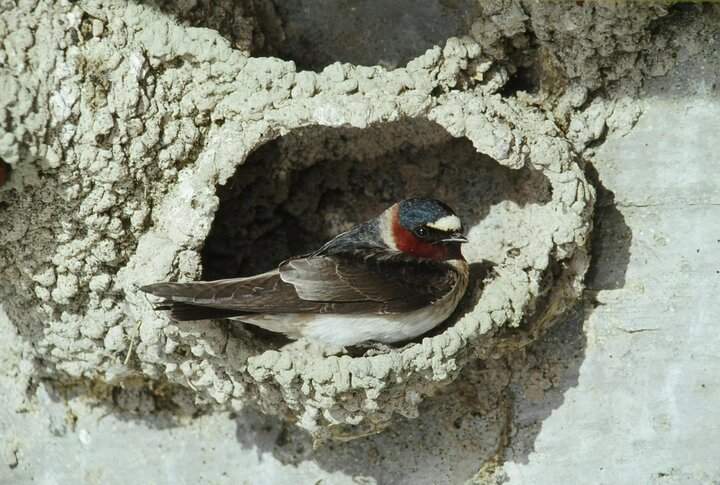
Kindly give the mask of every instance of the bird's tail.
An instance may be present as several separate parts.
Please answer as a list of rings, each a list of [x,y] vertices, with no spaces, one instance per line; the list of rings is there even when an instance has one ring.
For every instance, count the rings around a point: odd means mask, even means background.
[[[235,310],[221,309],[204,306],[201,306],[169,300],[165,300],[158,303],[153,307],[157,310],[169,310],[172,318],[179,321],[185,321],[211,319],[230,318],[237,317],[245,314],[247,312],[239,312]]]
[[[172,318],[179,321],[184,321],[223,318],[230,318],[244,315],[248,313],[234,309],[216,308],[210,306],[180,301],[176,299],[190,299],[197,296],[199,290],[201,290],[205,287],[211,288],[215,285],[204,285],[205,282],[195,282],[191,283],[159,283],[143,286],[140,290],[165,299],[153,305],[156,310],[170,311]]]

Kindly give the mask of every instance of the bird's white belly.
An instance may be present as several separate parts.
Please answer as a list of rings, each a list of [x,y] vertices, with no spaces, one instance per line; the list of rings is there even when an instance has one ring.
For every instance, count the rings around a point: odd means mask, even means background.
[[[292,338],[309,337],[334,346],[348,346],[370,341],[385,343],[392,343],[411,339],[428,331],[446,319],[453,311],[455,305],[434,305],[413,312],[383,315],[333,314],[288,314],[247,316],[237,319],[271,331],[284,333]]]
[[[430,330],[446,319],[452,313],[453,307],[445,308],[432,306],[413,312],[390,315],[320,315],[302,327],[302,335],[326,342],[333,345],[344,346],[371,341],[385,343],[392,343],[412,339]]]

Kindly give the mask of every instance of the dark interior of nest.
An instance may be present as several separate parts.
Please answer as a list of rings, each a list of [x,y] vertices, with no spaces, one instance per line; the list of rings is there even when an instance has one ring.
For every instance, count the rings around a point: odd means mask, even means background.
[[[543,174],[529,168],[512,170],[477,152],[468,138],[454,138],[440,126],[430,121],[409,119],[396,122],[375,125],[366,129],[314,127],[299,129],[265,144],[255,150],[224,185],[218,187],[220,205],[202,251],[203,279],[207,280],[251,275],[272,269],[287,258],[311,252],[339,233],[375,216],[397,201],[407,197],[429,196],[442,200],[455,209],[468,228],[480,221],[494,204],[509,199],[520,205],[532,203],[543,204],[551,199],[550,183]]]

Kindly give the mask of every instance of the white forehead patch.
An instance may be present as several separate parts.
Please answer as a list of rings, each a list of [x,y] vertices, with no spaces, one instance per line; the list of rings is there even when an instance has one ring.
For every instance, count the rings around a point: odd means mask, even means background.
[[[445,232],[456,232],[462,230],[462,225],[460,220],[457,216],[453,215],[449,215],[443,217],[432,223],[428,223],[427,226],[434,229]]]

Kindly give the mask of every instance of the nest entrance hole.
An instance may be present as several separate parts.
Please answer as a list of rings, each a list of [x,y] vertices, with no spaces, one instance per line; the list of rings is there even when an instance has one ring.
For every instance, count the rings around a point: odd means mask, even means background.
[[[551,198],[550,184],[542,174],[528,168],[513,170],[478,152],[467,138],[454,138],[438,124],[424,119],[408,119],[374,125],[366,129],[352,128],[305,127],[273,140],[255,150],[224,185],[217,188],[220,204],[202,252],[203,279],[216,279],[250,275],[271,269],[287,258],[312,251],[337,234],[375,216],[397,201],[407,197],[432,196],[452,206],[469,228],[481,221],[496,204],[509,199],[519,206],[547,203]]]

